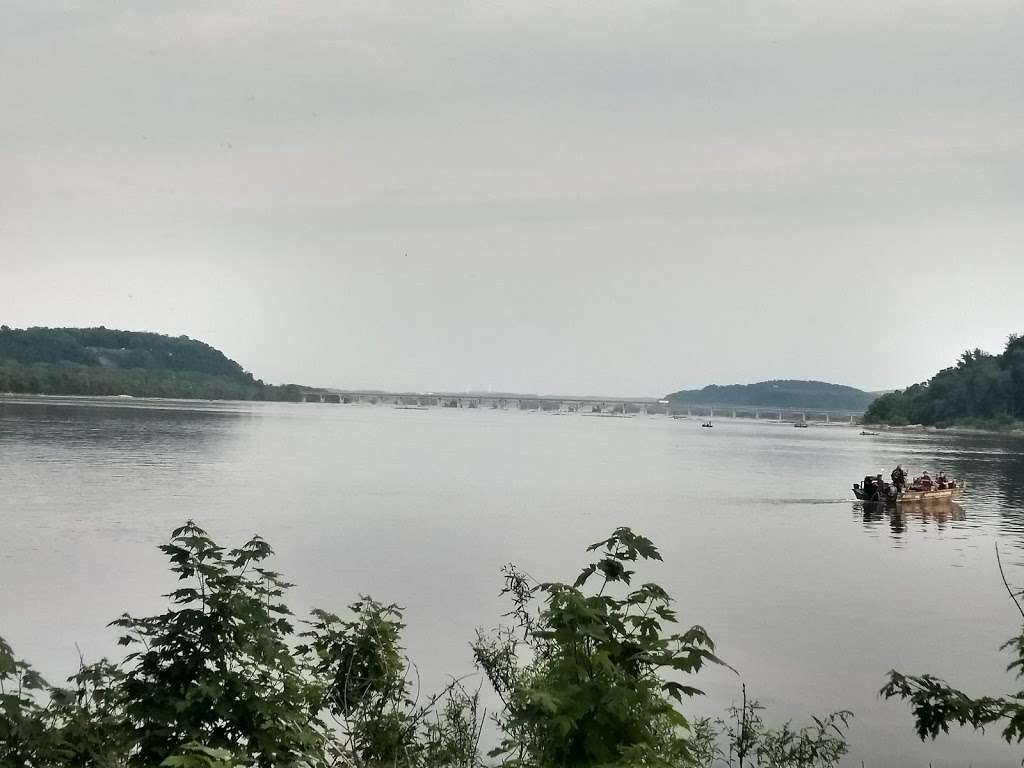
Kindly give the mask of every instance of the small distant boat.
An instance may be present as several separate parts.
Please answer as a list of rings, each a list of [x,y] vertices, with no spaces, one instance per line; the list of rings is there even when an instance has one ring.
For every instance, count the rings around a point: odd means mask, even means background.
[[[706,421],[701,424],[702,429],[703,428],[711,428],[714,426],[713,425],[710,421]]]
[[[804,422],[797,422],[792,425],[796,428],[807,428],[808,424]]]
[[[405,404],[395,406],[396,409],[403,410],[427,410],[429,406],[419,405],[403,405]]]
[[[873,432],[865,431],[862,430],[860,434],[862,436],[876,436],[878,433]]]

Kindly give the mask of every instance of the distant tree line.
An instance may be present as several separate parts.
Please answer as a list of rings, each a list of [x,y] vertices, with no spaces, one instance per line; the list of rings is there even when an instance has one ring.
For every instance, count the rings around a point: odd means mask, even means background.
[[[23,363],[56,363],[63,362],[119,368],[194,372],[227,377],[244,383],[255,383],[254,377],[220,351],[203,342],[183,336],[175,337],[160,334],[99,328],[43,328],[13,329],[0,325],[0,358]]]
[[[875,399],[873,394],[849,386],[817,381],[797,380],[772,380],[752,384],[710,385],[698,390],[684,390],[667,395],[673,402],[686,405],[712,405],[719,404],[787,407],[812,409],[861,411]]]
[[[964,352],[956,364],[941,371],[928,381],[878,398],[867,408],[865,422],[895,425],[919,424],[933,426],[949,426],[956,425],[989,427],[1010,426],[1024,419],[1024,338],[1012,334],[1002,354],[993,355],[978,349]]]
[[[123,369],[81,365],[72,363],[47,363],[25,364],[0,360],[0,393],[88,396],[128,395],[138,397],[226,400],[302,401],[306,388],[295,385],[267,385],[257,380],[251,384],[241,383],[226,377],[192,372],[152,371],[141,369]]]
[[[97,328],[40,328],[16,329],[0,325],[0,392],[59,395],[129,395],[141,397],[300,401],[308,388],[292,385],[267,385],[218,350],[200,341],[158,334]]]

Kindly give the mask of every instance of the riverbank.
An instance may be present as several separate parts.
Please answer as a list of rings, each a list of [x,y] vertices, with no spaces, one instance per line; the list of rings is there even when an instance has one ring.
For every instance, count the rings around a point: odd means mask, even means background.
[[[964,424],[955,424],[947,426],[927,425],[920,424],[898,425],[864,423],[859,425],[865,430],[906,434],[921,433],[959,435],[994,435],[1020,437],[1024,437],[1024,422],[1014,422],[1009,426],[976,426]]]

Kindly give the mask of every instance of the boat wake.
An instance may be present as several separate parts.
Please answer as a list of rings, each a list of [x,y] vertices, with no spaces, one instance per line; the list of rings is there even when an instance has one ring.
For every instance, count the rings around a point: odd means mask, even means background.
[[[758,503],[762,503],[772,505],[813,505],[836,504],[850,504],[851,498],[782,498],[774,497],[772,498],[756,499],[750,500]]]

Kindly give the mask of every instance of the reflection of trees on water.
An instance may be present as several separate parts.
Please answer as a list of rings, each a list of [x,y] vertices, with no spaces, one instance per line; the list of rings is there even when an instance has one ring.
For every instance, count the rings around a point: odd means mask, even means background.
[[[1024,550],[1024,438],[999,435],[931,434],[908,436],[905,441],[889,446],[884,459],[888,464],[863,469],[860,474],[881,471],[886,479],[898,460],[912,476],[926,470],[933,473],[943,471],[949,476],[965,480],[968,488],[958,502],[960,517],[943,512],[938,506],[900,508],[897,519],[892,519],[893,510],[865,509],[864,505],[857,504],[856,513],[867,527],[877,527],[884,521],[890,525],[894,536],[902,534],[911,520],[920,518],[934,524],[937,530],[962,524],[974,528],[987,528],[1011,546]]]
[[[957,459],[958,470],[968,481],[968,487],[964,502],[979,514],[990,518],[997,527],[999,534],[1009,539],[1015,546],[1024,547],[1024,442],[1018,438],[1006,438],[994,436],[984,436],[967,440],[962,443],[965,453]]]
[[[948,501],[936,501],[928,503],[896,506],[870,502],[855,502],[854,507],[855,512],[860,515],[866,528],[875,528],[887,523],[893,535],[898,536],[906,532],[908,522],[917,521],[926,524],[934,524],[939,531],[944,530],[950,522],[965,520],[965,510],[959,503]]]
[[[112,458],[122,455],[133,460],[157,448],[166,453],[202,454],[216,449],[223,440],[236,432],[240,415],[232,412],[168,407],[157,408],[65,403],[7,403],[0,403],[0,452],[5,443],[38,446],[61,452],[68,450],[75,453],[83,451]]]
[[[1000,471],[996,473],[996,483],[1004,511],[1014,522],[1017,529],[1024,528],[1024,454],[1016,454],[1007,457],[1000,467]]]

